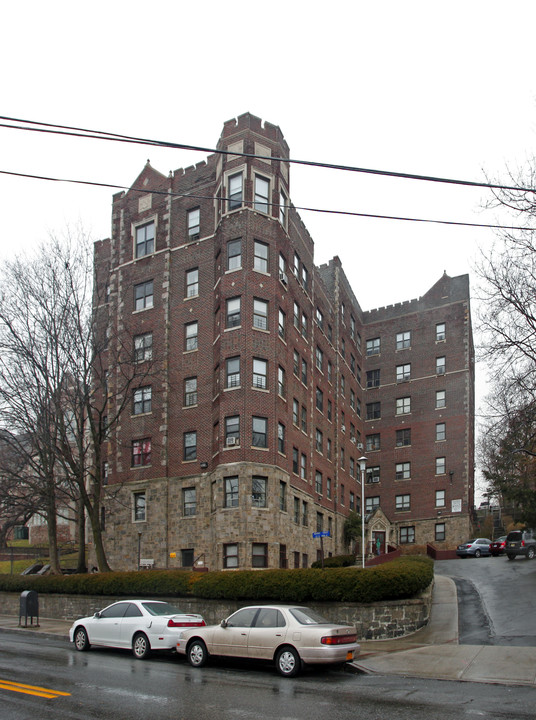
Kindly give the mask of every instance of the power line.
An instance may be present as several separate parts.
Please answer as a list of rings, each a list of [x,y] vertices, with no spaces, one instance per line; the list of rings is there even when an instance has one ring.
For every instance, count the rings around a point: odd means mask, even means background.
[[[262,155],[217,149],[187,144],[156,140],[105,131],[56,124],[4,116],[0,116],[6,123],[0,123],[0,127],[12,129],[95,139],[163,147],[224,155],[230,155],[242,157],[274,160],[307,166],[404,179],[491,189],[521,192],[536,192],[535,188],[530,188],[448,178],[394,171],[390,171],[338,164]],[[5,124],[8,122],[40,126],[33,127]]]
[[[495,224],[476,223],[447,220],[385,215],[341,210],[333,210],[293,205],[294,210],[365,218],[400,221],[468,227],[491,229],[518,230],[528,230],[526,226],[510,226]],[[138,192],[146,194],[147,188],[130,187],[117,184],[76,179],[63,178],[10,171],[0,169],[0,174],[24,178],[46,181],[85,185],[112,189]],[[151,190],[151,194],[195,199],[196,200],[218,200],[225,201],[229,199],[222,196],[206,195],[187,193],[177,193],[161,190]],[[263,205],[280,208],[279,204],[267,202]],[[252,201],[244,205],[253,205]]]

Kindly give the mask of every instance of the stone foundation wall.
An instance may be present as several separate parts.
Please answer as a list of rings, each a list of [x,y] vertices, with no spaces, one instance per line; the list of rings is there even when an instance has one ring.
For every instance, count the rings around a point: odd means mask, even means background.
[[[432,591],[432,584],[428,589],[416,598],[378,603],[363,604],[353,603],[306,603],[332,621],[351,623],[357,627],[358,640],[376,640],[402,637],[412,633],[427,624],[430,614]],[[50,618],[72,620],[89,615],[122,598],[98,596],[56,595],[41,593],[39,597],[39,613],[40,619]],[[218,623],[237,609],[247,604],[242,601],[238,602],[197,599],[163,598],[174,604],[183,611],[202,614],[208,624]],[[20,594],[16,593],[0,593],[0,615],[18,615]]]

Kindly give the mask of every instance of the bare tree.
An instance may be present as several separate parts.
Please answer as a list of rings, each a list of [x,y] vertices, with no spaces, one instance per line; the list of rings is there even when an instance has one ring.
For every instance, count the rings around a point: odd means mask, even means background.
[[[131,403],[130,388],[142,371],[145,376],[150,370],[149,365],[140,366],[132,362],[132,341],[123,332],[121,338],[112,336],[107,314],[107,288],[94,285],[92,242],[82,231],[76,237],[52,238],[38,248],[32,258],[20,257],[6,264],[1,277],[0,324],[0,424],[31,438],[31,457],[42,481],[44,508],[49,526],[49,541],[54,545],[54,531],[59,495],[68,495],[72,503],[84,508],[90,523],[98,567],[103,571],[109,570],[102,537],[101,512],[104,481],[102,447],[126,406]],[[79,512],[80,544],[83,546],[83,518]],[[79,570],[83,569],[85,558],[79,557]],[[108,382],[113,368],[113,386]]]

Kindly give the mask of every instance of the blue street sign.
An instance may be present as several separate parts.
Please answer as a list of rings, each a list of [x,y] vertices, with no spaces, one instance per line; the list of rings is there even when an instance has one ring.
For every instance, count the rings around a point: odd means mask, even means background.
[[[325,531],[321,532],[316,532],[312,533],[312,536],[313,538],[330,537],[330,532],[328,531]]]

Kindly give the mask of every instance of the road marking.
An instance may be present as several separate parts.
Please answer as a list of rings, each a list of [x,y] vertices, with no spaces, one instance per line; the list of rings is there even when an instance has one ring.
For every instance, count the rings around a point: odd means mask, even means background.
[[[33,695],[40,697],[52,699],[62,696],[70,696],[70,693],[31,685],[14,682],[6,680],[0,679],[0,689],[2,689]]]

